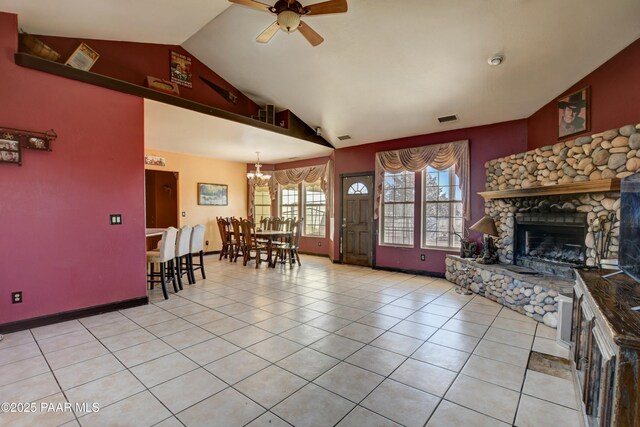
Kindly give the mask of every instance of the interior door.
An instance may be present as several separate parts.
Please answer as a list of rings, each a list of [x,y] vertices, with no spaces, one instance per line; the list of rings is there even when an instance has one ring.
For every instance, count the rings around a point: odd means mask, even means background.
[[[342,177],[342,213],[341,217],[342,237],[342,259],[344,263],[368,266],[372,266],[373,254],[373,201],[374,195],[373,174]]]
[[[145,192],[146,228],[166,228],[170,226],[178,227],[178,177],[176,172],[171,172],[152,170],[145,170]],[[147,249],[154,248],[162,236],[153,237],[147,238]]]

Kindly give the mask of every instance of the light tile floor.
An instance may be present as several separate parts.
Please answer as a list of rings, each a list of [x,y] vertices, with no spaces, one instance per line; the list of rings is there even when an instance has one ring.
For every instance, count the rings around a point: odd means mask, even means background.
[[[0,402],[36,402],[36,413],[0,413],[0,425],[5,426],[153,426],[396,426],[580,426],[572,382],[526,369],[531,350],[568,358],[568,351],[555,343],[553,330],[482,297],[457,295],[449,282],[440,279],[331,264],[326,258],[303,256],[303,267],[253,268],[207,256],[207,278],[164,300],[158,288],[149,292],[152,304],[6,335],[0,343]],[[72,403],[72,410],[63,410],[65,401]],[[94,402],[99,405],[99,412],[91,409]],[[76,408],[75,403],[89,404]]]

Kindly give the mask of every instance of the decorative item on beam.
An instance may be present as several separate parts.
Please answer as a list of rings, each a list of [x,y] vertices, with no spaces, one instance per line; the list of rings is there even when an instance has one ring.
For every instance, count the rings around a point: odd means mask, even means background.
[[[202,76],[199,76],[200,80],[201,80],[208,86],[228,101],[234,104],[237,102],[237,96],[225,89],[217,85],[211,81]]]
[[[271,178],[271,174],[264,174],[260,171],[262,166],[260,162],[259,156],[259,152],[256,152],[257,156],[257,161],[254,165],[256,169],[254,171],[247,173],[247,178],[250,184],[254,184],[258,185],[261,183],[263,183]]]
[[[22,166],[22,148],[43,151],[52,151],[51,142],[57,138],[57,135],[53,129],[43,132],[32,131],[20,129],[0,127],[0,162],[5,163],[10,163]]]

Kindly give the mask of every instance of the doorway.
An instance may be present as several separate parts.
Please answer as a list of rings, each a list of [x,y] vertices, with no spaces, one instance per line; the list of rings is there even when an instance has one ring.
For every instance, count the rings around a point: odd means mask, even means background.
[[[178,173],[153,170],[145,170],[145,196],[146,218],[146,228],[166,228],[172,226],[178,228]],[[161,236],[151,237],[147,239],[147,249],[155,247]]]
[[[341,175],[341,254],[343,263],[367,266],[373,266],[373,245],[374,239],[373,216],[374,178],[372,173],[355,175]]]

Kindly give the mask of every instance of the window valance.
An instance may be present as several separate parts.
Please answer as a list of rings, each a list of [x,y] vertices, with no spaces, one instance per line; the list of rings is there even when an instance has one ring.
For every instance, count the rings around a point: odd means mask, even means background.
[[[320,180],[320,186],[325,195],[330,214],[333,218],[333,205],[331,196],[332,192],[333,160],[329,159],[325,164],[298,168],[270,171],[272,175],[270,179],[257,184],[261,186],[265,185],[269,187],[270,196],[272,200],[276,200],[278,189],[278,185],[294,185],[303,182],[312,183]],[[249,210],[252,216],[255,202],[255,184],[250,185]]]
[[[376,175],[374,218],[378,219],[384,182],[384,172],[397,173],[404,171],[417,172],[430,166],[438,170],[443,170],[455,165],[455,172],[459,179],[462,196],[464,219],[470,220],[469,183],[470,166],[469,161],[469,147],[468,140],[454,142],[381,152],[376,153],[375,171]]]

